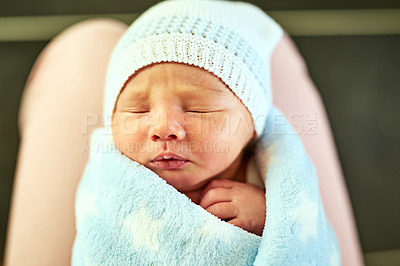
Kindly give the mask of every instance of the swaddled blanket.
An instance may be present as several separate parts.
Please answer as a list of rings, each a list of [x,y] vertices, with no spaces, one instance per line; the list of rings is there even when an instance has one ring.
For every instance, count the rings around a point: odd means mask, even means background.
[[[338,244],[334,233],[325,216],[319,193],[317,174],[298,136],[279,110],[273,107],[268,115],[264,131],[256,148],[255,159],[260,172],[265,179],[267,214],[262,238],[221,220],[194,203],[187,197],[168,184],[152,171],[120,153],[113,144],[112,137],[104,128],[95,130],[91,136],[89,160],[77,191],[76,200],[76,220],[77,232],[73,248],[72,265],[81,265],[228,265],[340,265],[340,254]]]

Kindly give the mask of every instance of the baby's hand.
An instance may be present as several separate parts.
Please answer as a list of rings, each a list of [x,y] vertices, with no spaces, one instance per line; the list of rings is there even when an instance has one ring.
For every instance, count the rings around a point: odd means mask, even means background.
[[[266,206],[265,191],[262,189],[254,185],[225,179],[215,179],[206,186],[201,196],[200,204],[199,205],[212,214],[221,219],[228,220],[228,223],[232,224],[257,235],[261,236],[264,228],[266,213]]]

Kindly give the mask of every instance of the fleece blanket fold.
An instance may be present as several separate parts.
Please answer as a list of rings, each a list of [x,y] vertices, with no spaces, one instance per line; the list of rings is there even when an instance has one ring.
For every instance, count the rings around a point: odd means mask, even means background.
[[[76,194],[76,227],[77,231],[73,247],[72,265],[340,265],[341,258],[337,239],[324,213],[319,192],[317,173],[298,136],[278,108],[273,107],[267,117],[266,127],[256,148],[255,158],[256,164],[265,181],[267,214],[263,233],[261,237],[234,226],[212,215],[171,186],[149,169],[120,153],[113,144],[112,137],[104,128],[97,129],[92,133],[90,143],[90,155]]]

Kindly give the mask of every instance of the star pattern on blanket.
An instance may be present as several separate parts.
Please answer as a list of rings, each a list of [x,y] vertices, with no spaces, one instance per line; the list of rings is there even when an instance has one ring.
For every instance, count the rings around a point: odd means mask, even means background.
[[[300,239],[305,243],[309,237],[313,236],[317,237],[317,227],[318,221],[317,221],[319,209],[318,208],[318,204],[314,201],[309,198],[305,192],[300,192],[298,196],[299,204],[288,214],[299,223],[301,227]]]
[[[165,222],[158,219],[155,219],[149,215],[147,208],[142,206],[135,212],[131,214],[126,217],[123,223],[125,227],[131,235],[133,243],[134,250],[145,248],[151,250],[158,251],[160,246],[159,237],[161,231],[164,226]]]
[[[98,212],[96,204],[96,200],[97,198],[95,193],[93,193],[86,188],[85,187],[80,194],[80,202],[82,203],[77,206],[77,219],[83,219],[88,216],[94,216],[98,215]]]
[[[220,219],[207,214],[204,218],[202,225],[199,230],[198,233],[201,237],[208,240],[211,239],[215,239],[217,238],[221,240],[226,244],[229,245],[233,243],[235,238],[235,230],[238,230],[233,227],[233,225],[224,224]]]
[[[332,266],[340,266],[340,258],[337,250],[333,245],[332,247],[333,251],[331,256],[330,257],[330,262]]]

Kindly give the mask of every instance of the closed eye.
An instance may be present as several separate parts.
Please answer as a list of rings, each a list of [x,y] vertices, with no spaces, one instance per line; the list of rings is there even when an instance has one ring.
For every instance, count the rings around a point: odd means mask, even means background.
[[[211,113],[218,112],[221,110],[217,110],[213,111],[215,110],[209,111],[199,111],[193,110],[189,110],[186,112],[193,113]]]
[[[193,113],[207,113],[210,111],[196,111],[190,110],[186,112]]]
[[[148,111],[132,111],[134,110],[128,112],[136,114],[142,114],[150,112]]]

